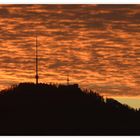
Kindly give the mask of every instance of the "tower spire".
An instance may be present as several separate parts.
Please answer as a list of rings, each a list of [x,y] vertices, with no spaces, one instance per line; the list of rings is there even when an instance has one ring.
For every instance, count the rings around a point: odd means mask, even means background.
[[[69,73],[69,62],[67,66],[68,67],[67,76],[67,84],[68,86],[70,82]],[[70,45],[68,48],[68,56],[70,56]],[[69,61],[69,60],[68,59],[68,61]]]
[[[35,74],[36,82],[36,86],[38,83],[38,78],[39,80],[38,71],[38,45],[37,34],[36,37],[36,76]]]
[[[69,72],[67,75],[67,85],[69,85],[69,80],[70,82],[69,77]]]

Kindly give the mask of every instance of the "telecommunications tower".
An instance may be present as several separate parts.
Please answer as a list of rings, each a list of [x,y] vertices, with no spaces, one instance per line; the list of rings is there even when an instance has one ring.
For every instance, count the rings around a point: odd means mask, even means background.
[[[38,78],[39,80],[38,71],[38,44],[37,35],[36,37],[36,49],[35,54],[36,52],[35,56],[36,56],[35,60],[36,64],[36,73],[35,77],[36,81],[36,86],[38,83]]]

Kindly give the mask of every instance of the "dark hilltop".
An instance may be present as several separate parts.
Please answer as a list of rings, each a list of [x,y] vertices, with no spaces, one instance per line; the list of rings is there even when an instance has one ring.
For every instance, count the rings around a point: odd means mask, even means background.
[[[42,83],[36,84],[32,83],[21,83],[8,89],[0,91],[0,135],[140,135],[140,111],[136,110],[113,99],[109,98],[105,99],[97,93],[90,90],[82,90],[77,84],[69,85],[44,84]]]

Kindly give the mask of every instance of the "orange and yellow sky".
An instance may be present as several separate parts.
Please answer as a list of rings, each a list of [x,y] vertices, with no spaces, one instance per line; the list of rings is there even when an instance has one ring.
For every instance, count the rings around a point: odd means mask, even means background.
[[[38,33],[39,49],[39,72],[40,82],[45,82],[66,83],[67,73],[68,71],[70,75],[70,81],[73,83],[79,83],[81,87],[95,90],[105,96],[114,98],[133,107],[140,107],[140,5],[0,5],[0,89],[1,89],[20,82],[34,82],[35,72],[35,37]]]

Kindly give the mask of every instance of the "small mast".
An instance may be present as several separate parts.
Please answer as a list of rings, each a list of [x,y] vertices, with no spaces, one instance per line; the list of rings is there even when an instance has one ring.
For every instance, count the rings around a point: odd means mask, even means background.
[[[67,85],[69,85],[69,80],[70,82],[69,77],[69,72],[67,75]]]

